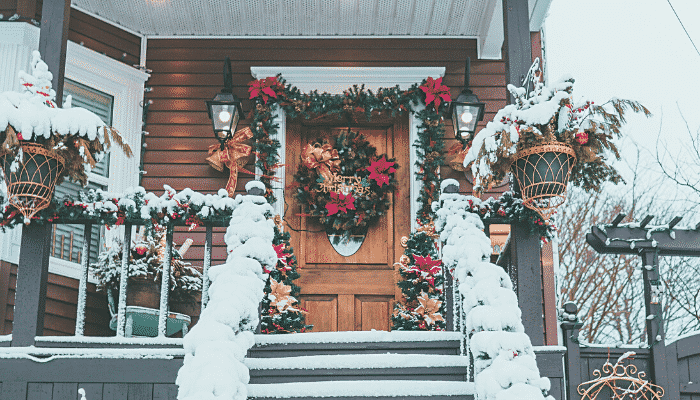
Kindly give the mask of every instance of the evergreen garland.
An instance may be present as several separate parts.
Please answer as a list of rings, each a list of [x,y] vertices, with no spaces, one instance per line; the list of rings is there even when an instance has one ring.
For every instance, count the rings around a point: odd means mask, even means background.
[[[273,123],[272,117],[274,109],[281,108],[289,119],[301,118],[308,119],[322,115],[337,115],[339,119],[349,113],[364,113],[366,120],[371,120],[373,113],[389,113],[392,117],[405,113],[426,102],[428,91],[432,89],[431,84],[442,79],[434,80],[429,78],[404,90],[400,89],[398,85],[392,88],[378,88],[376,93],[360,85],[354,85],[339,95],[317,92],[303,93],[297,88],[289,84],[280,75],[250,82],[250,98],[254,101],[255,107],[252,111],[253,150],[257,157],[256,165],[264,176],[260,180],[266,185],[266,197],[270,203],[276,201],[270,186],[271,179],[265,176],[274,176],[275,170],[279,165],[280,142],[273,138],[277,135],[278,124]],[[419,127],[419,137],[413,145],[417,148],[418,157],[416,163],[420,170],[420,175],[423,185],[419,194],[420,208],[418,218],[423,223],[428,223],[434,216],[430,206],[439,194],[437,169],[444,160],[444,124],[441,116],[449,109],[448,101],[436,102],[429,101],[426,107],[416,113],[416,117],[422,121]]]
[[[290,243],[290,234],[279,230],[276,225],[274,232],[273,245],[278,253],[278,261],[275,269],[269,272],[269,276],[264,291],[265,295],[261,303],[262,312],[261,319],[261,333],[285,333],[306,332],[314,327],[305,323],[306,310],[300,308],[298,298],[301,289],[294,283],[300,276],[297,270],[297,261]],[[279,299],[271,297],[273,281],[289,288],[289,299],[282,305],[271,305],[274,299],[276,304]]]

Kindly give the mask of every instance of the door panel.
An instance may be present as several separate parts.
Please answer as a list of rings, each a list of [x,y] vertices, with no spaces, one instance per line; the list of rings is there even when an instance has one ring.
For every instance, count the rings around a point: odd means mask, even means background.
[[[377,330],[389,330],[390,312],[393,308],[394,296],[367,296],[357,295],[355,298],[355,330],[361,330],[366,331],[374,329]]]
[[[389,313],[400,296],[396,283],[399,276],[393,264],[404,251],[398,244],[401,236],[408,236],[410,231],[409,168],[408,118],[404,117],[388,128],[366,127],[353,127],[353,131],[360,131],[376,149],[377,153],[395,157],[399,165],[396,176],[399,183],[392,199],[392,205],[384,216],[370,228],[360,249],[353,256],[345,257],[336,252],[317,220],[303,215],[301,207],[290,191],[285,191],[285,201],[289,206],[284,217],[290,228],[291,240],[298,260],[300,277],[296,284],[301,288],[301,305],[308,310],[307,322],[314,325],[313,332],[359,330],[389,330]],[[287,121],[286,177],[288,185],[294,180],[293,176],[299,166],[302,148],[318,138],[333,138],[344,128],[325,126],[303,126],[293,121]]]
[[[307,310],[306,323],[314,326],[314,331],[337,331],[338,319],[338,296],[334,295],[302,295],[300,298],[301,307]]]

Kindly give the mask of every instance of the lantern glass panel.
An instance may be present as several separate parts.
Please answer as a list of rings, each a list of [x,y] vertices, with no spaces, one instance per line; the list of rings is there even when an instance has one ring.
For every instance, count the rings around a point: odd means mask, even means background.
[[[480,110],[479,107],[467,104],[455,104],[455,112],[453,117],[457,120],[456,126],[457,124],[460,135],[465,136],[475,131],[479,118],[479,114]]]
[[[236,125],[238,121],[239,116],[235,105],[231,104],[211,104],[212,118],[215,131],[231,131],[232,127]]]

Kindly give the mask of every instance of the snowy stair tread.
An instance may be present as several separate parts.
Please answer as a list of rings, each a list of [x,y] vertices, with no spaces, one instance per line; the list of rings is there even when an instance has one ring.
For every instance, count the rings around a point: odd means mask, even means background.
[[[248,396],[257,400],[279,398],[301,399],[306,398],[310,399],[327,397],[336,398],[430,398],[438,397],[465,398],[473,394],[474,384],[469,382],[437,381],[389,380],[358,380],[352,381],[300,382],[268,384],[249,384],[248,389]]]
[[[343,354],[341,355],[331,355],[246,359],[244,363],[250,370],[250,383],[256,384],[262,383],[310,382],[333,381],[380,380],[388,381],[401,380],[423,381],[428,380],[451,381],[466,381],[468,362],[466,357],[453,355],[391,354]]]
[[[386,368],[463,367],[468,367],[469,363],[468,357],[453,355],[431,355],[409,354],[351,354],[347,355],[324,355],[276,358],[246,358],[245,365],[252,370],[279,369],[353,369]]]

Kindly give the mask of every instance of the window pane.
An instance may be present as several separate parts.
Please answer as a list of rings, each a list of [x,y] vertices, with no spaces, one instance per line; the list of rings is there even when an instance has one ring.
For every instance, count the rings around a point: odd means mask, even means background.
[[[52,252],[51,256],[78,263],[81,261],[82,256],[84,225],[55,224],[53,228],[52,237]],[[55,199],[62,200],[65,196],[70,196],[75,200],[79,200],[79,192],[91,189],[104,189],[105,186],[89,183],[85,189],[73,182],[66,181],[56,187],[55,192]],[[96,262],[102,235],[101,226],[95,224],[92,228],[90,256],[89,261]]]
[[[66,79],[64,85],[63,101],[68,95],[72,95],[72,106],[84,108],[94,113],[98,116],[108,125],[112,125],[113,103],[113,96],[101,92],[76,82]],[[105,177],[109,177],[109,153],[93,168],[92,172]]]
[[[108,125],[112,124],[113,97],[84,85],[66,79],[64,86],[64,102],[68,95],[72,95],[72,106],[84,108],[96,114]],[[74,225],[56,224],[53,229],[52,236],[52,256],[80,264],[82,257],[84,225]],[[98,189],[107,190],[106,186],[89,182],[86,188],[82,188],[80,185],[67,180],[56,186],[55,198],[61,200],[68,195],[75,200],[79,200],[79,193],[91,189]],[[89,262],[96,262],[101,241],[102,226],[92,226],[91,249],[89,257]],[[93,169],[91,173],[109,177],[109,157],[105,156]]]

